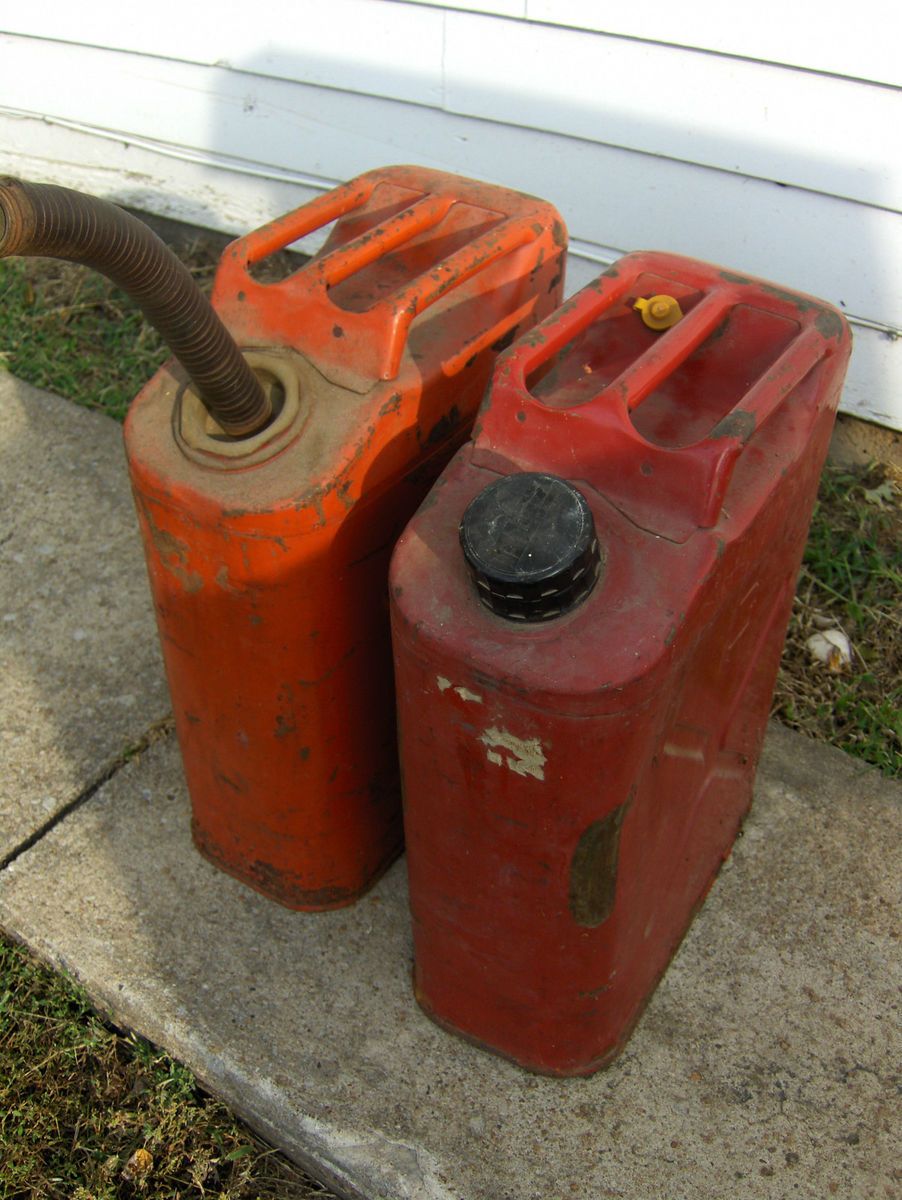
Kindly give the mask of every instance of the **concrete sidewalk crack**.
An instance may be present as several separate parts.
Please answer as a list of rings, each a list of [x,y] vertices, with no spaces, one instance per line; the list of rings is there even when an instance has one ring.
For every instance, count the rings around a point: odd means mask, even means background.
[[[0,873],[5,870],[40,841],[58,825],[87,802],[124,767],[154,744],[168,737],[174,731],[174,719],[170,714],[151,725],[139,739],[121,752],[104,770],[99,776],[0,860]]]

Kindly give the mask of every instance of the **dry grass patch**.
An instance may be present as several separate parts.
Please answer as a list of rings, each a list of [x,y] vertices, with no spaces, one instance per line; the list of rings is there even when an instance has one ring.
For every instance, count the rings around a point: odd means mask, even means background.
[[[332,1194],[258,1139],[219,1102],[201,1091],[190,1071],[135,1035],[122,1032],[101,1018],[78,987],[68,979],[39,965],[22,949],[0,937],[0,1200],[119,1200],[133,1196],[153,1200],[189,1200],[202,1197],[241,1200],[327,1200]]]

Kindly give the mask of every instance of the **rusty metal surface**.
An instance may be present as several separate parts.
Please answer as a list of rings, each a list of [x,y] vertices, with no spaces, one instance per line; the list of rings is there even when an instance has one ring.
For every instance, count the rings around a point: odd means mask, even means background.
[[[401,849],[401,823],[387,605],[387,561],[400,531],[469,430],[497,355],[507,342],[552,312],[560,300],[565,232],[552,205],[507,190],[416,167],[388,167],[359,178],[226,248],[217,273],[212,302],[236,338],[282,379],[287,401],[270,427],[224,454],[194,421],[182,373],[164,367],[133,403],[125,428],[125,440],[192,807],[194,841],[206,856],[249,885],[291,907],[322,909],[350,903],[369,887]],[[262,284],[249,269],[311,228],[336,221],[320,254],[282,280]]]
[[[60,186],[33,184],[7,177],[0,179],[0,258],[13,255],[55,257],[81,263],[100,271],[125,290],[138,305],[184,367],[213,417],[225,432],[237,437],[258,430],[271,416],[271,405],[231,336],[182,263],[145,224],[110,203]]]

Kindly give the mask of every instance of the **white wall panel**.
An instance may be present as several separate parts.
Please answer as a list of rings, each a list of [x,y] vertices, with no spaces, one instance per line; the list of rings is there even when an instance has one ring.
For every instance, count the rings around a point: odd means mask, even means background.
[[[902,337],[896,331],[882,331],[853,324],[853,352],[840,409],[891,428],[902,431]]]
[[[852,6],[845,0],[756,0],[755,4],[727,3],[722,0],[695,0],[677,5],[670,0],[647,0],[640,4],[615,3],[611,0],[526,0],[526,17],[533,20],[732,55],[891,84],[902,84],[898,37],[901,16],[898,0],[859,0]],[[464,3],[456,6],[466,10],[472,6]]]
[[[902,156],[889,151],[902,125],[902,92],[821,75],[600,35],[456,12],[448,15],[445,56],[445,106],[451,111],[623,147],[851,198],[902,211]]]
[[[763,61],[894,85],[902,85],[902,64],[897,46],[901,18],[898,0],[858,0],[854,7],[844,0],[758,0],[753,4],[731,3],[720,0],[693,0],[678,5],[671,0],[645,0],[641,3],[625,4],[620,0],[402,0],[407,4],[517,18]]]
[[[414,5],[428,5],[433,7],[475,12],[517,18],[525,18],[527,14],[527,0],[402,0],[402,2]]]
[[[27,7],[0,12],[0,28],[37,38],[105,47],[405,101],[638,150],[840,195],[896,210],[902,209],[902,157],[890,152],[895,131],[902,127],[902,91],[847,79],[599,33],[389,0],[257,0],[253,22],[219,19],[206,4],[159,0],[151,7],[99,2],[76,8],[49,0],[35,0]],[[660,3],[616,10],[608,3],[530,0],[530,14],[556,21],[578,20],[648,34],[655,30],[663,40],[680,28],[683,42],[723,43],[722,33],[735,21],[733,47],[742,43],[747,27],[775,44],[783,34],[801,53],[806,33],[811,46],[829,44],[841,55],[846,41],[826,17],[803,19],[808,0],[778,15],[775,0],[764,0],[765,14],[754,19],[737,6],[721,6],[717,20],[710,0],[676,9]],[[893,25],[857,20],[848,24],[850,57],[867,27],[867,42],[899,67]],[[886,0],[862,0],[875,17]],[[720,34],[704,37],[709,25]]]
[[[0,172],[15,172],[39,182],[58,182],[146,211],[240,234],[315,197],[328,181],[278,179],[264,180],[243,172],[255,170],[252,164],[214,163],[172,156],[168,147],[139,147],[27,118],[13,118],[0,114]],[[902,430],[902,339],[859,326],[854,327],[855,347],[841,407],[846,411]],[[621,252],[616,248],[581,242],[572,245],[567,274],[567,295],[585,285]]]
[[[422,105],[441,105],[443,12],[377,0],[254,0],[242,18],[202,0],[156,0],[152,3],[126,4],[111,0],[75,5],[52,0],[32,0],[28,5],[0,7],[0,31],[81,46],[93,46],[205,65],[214,65],[367,94],[384,95]]]
[[[186,153],[180,148],[149,142],[128,141],[38,119],[0,113],[0,173],[17,175],[35,182],[54,183],[83,190],[127,207],[229,233],[242,234],[316,197],[335,183],[306,176],[260,174],[256,164]]]

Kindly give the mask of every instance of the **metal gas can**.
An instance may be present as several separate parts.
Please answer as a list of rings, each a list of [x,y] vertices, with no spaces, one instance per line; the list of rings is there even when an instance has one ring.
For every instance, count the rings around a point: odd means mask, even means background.
[[[417,999],[438,1023],[535,1071],[561,1075],[592,1073],[620,1050],[726,857],[747,810],[804,542],[850,348],[849,331],[838,311],[814,299],[685,258],[644,252],[627,256],[499,358],[471,442],[456,455],[404,533],[394,554],[390,582]]]
[[[212,303],[271,398],[274,418],[261,432],[226,438],[174,363],[163,368],[134,401],[125,427],[126,447],[193,814],[193,836],[201,852],[227,871],[290,908],[321,909],[348,904],[361,894],[396,856],[402,843],[385,578],[394,540],[442,467],[467,436],[498,350],[553,310],[560,298],[565,231],[555,208],[530,196],[421,168],[393,167],[367,173],[227,247],[217,271]],[[323,250],[289,277],[266,284],[255,275],[261,259],[332,222]]]

